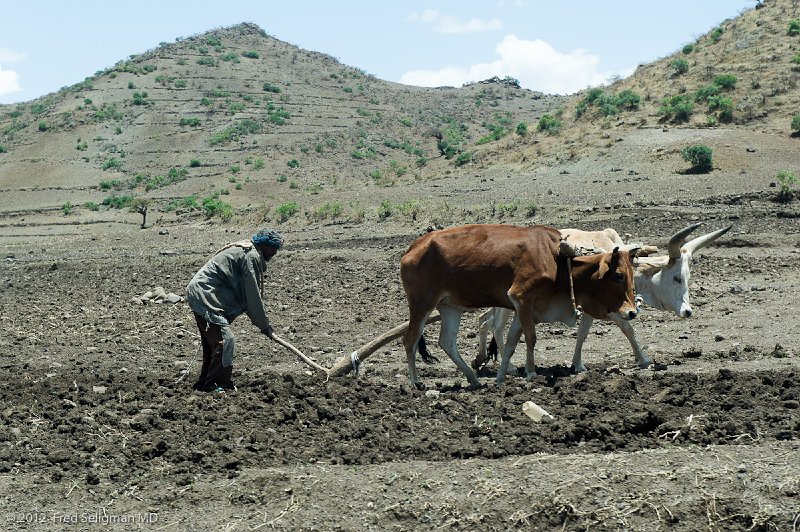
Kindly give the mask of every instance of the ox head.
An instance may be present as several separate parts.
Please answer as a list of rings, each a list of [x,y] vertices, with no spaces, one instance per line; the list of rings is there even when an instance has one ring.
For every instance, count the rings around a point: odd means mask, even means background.
[[[689,296],[690,264],[694,252],[712,242],[730,230],[731,226],[697,237],[687,242],[685,240],[687,236],[701,225],[701,223],[695,223],[678,232],[671,237],[668,245],[669,259],[666,265],[661,267],[658,272],[652,276],[652,301],[646,300],[648,304],[661,310],[672,311],[679,317],[688,318],[693,314]]]
[[[595,318],[604,318],[609,314],[618,314],[624,319],[629,320],[635,318],[638,313],[634,291],[634,275],[631,257],[635,255],[638,249],[634,248],[623,250],[616,246],[612,253],[601,253],[590,256],[573,258],[576,265],[580,264],[584,268],[583,275],[589,274],[588,282],[582,283],[580,297],[576,291],[576,298],[580,299],[580,304],[584,311]],[[579,279],[576,274],[576,284]]]

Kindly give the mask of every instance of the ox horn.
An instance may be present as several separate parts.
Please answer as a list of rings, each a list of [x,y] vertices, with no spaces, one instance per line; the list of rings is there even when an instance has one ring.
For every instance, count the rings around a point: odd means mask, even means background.
[[[733,227],[730,224],[729,226],[707,234],[695,238],[686,243],[684,246],[688,251],[691,254],[703,247],[709,244],[729,231]]]
[[[690,225],[675,234],[670,238],[668,245],[668,253],[670,259],[675,260],[679,258],[681,254],[680,250],[686,237],[703,223],[701,222]]]

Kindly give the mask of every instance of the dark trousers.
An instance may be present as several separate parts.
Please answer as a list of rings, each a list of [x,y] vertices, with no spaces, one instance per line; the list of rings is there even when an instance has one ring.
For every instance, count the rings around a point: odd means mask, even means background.
[[[222,331],[220,326],[206,321],[203,317],[195,313],[195,318],[200,331],[203,359],[199,379],[192,389],[209,392],[219,387],[231,390],[234,386],[231,378],[233,366],[223,367],[222,363],[223,343]]]

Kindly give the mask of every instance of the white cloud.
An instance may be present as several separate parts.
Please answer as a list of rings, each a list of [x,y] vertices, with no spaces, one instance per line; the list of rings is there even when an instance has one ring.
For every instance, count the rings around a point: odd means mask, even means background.
[[[448,16],[441,16],[437,10],[428,9],[421,13],[413,12],[409,15],[409,20],[416,22],[421,22],[432,26],[432,30],[436,33],[449,34],[458,34],[475,33],[500,30],[504,26],[500,20],[495,18],[488,20],[473,18],[463,23],[458,17]]]
[[[16,72],[7,70],[3,71],[0,65],[0,95],[10,94],[21,90],[18,81],[18,77]]]
[[[598,68],[600,58],[579,48],[568,53],[559,52],[546,42],[537,39],[531,41],[518,39],[515,35],[507,35],[497,46],[495,50],[499,56],[497,60],[487,63],[479,63],[469,66],[449,66],[436,70],[406,72],[400,79],[400,83],[422,86],[460,86],[465,83],[478,81],[495,76],[503,77],[510,76],[518,79],[523,87],[552,94],[570,94],[587,87],[601,85],[610,77],[611,72],[601,72]]]
[[[456,34],[475,33],[491,31],[497,31],[502,29],[502,22],[498,19],[485,20],[476,18],[473,18],[465,22],[461,22],[461,20],[456,17],[447,16],[442,18],[435,22],[433,29],[436,33],[451,34]]]
[[[15,52],[12,50],[4,48],[0,48],[0,63],[14,63],[23,61],[25,59],[25,55],[20,53]]]

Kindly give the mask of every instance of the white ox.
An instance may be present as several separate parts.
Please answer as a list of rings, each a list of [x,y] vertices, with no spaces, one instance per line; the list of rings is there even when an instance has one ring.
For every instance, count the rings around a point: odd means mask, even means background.
[[[687,236],[702,224],[697,223],[684,228],[669,239],[667,256],[637,257],[634,261],[634,280],[637,297],[646,304],[659,310],[674,312],[678,317],[689,318],[693,312],[689,296],[690,264],[694,253],[731,230],[732,225],[698,237],[684,243]],[[471,365],[478,370],[488,358],[486,344],[488,330],[492,330],[498,351],[503,352],[503,331],[512,311],[508,309],[495,307],[481,315],[479,319],[479,354]],[[615,230],[611,228],[592,232],[573,229],[561,230],[562,236],[573,245],[600,250],[608,250],[618,246],[624,249],[625,245]],[[620,328],[630,343],[639,367],[646,368],[652,363],[638,343],[632,326],[629,321],[620,319],[617,314],[609,314],[605,319],[612,321]],[[584,372],[586,368],[582,360],[582,346],[587,337],[594,318],[584,313],[580,320],[572,365],[574,372]],[[642,246],[642,252],[647,253],[658,250],[651,246]],[[508,368],[514,372],[513,365]]]

